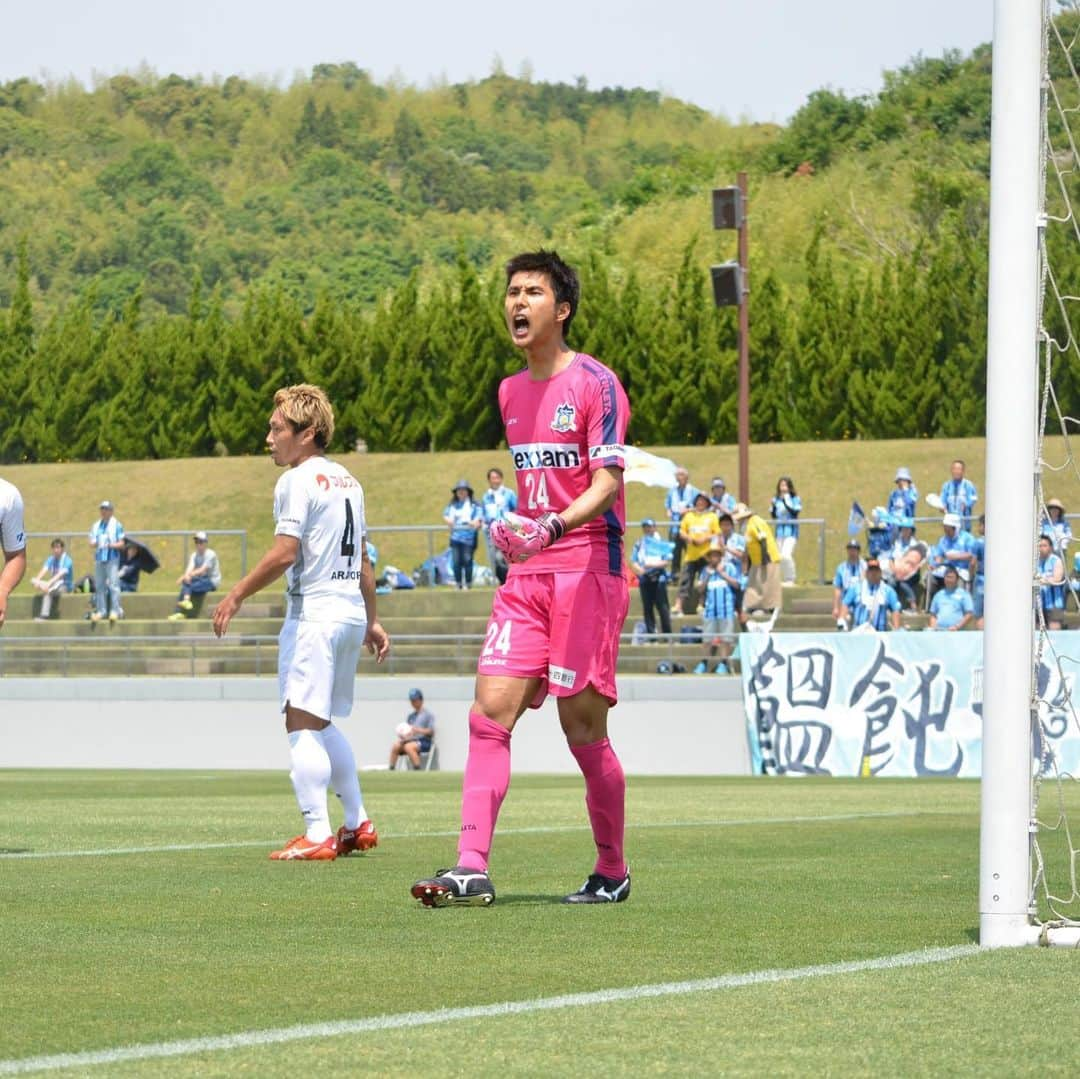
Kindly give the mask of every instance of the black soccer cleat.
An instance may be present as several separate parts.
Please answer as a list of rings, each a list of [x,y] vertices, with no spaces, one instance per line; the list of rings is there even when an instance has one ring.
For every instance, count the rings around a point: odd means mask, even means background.
[[[496,892],[486,872],[459,866],[449,869],[440,869],[434,877],[417,881],[411,888],[411,895],[426,907],[440,907],[453,905],[488,906],[494,901]]]
[[[631,883],[629,869],[624,878],[609,878],[596,873],[591,874],[579,891],[566,896],[562,899],[562,903],[575,904],[617,903],[625,901],[629,897]]]

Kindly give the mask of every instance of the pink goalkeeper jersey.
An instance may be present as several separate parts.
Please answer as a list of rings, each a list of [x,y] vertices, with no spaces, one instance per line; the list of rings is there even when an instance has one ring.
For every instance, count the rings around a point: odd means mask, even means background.
[[[624,442],[630,414],[628,398],[615,373],[591,356],[577,352],[568,367],[546,380],[532,381],[527,369],[503,380],[499,389],[499,403],[516,477],[519,514],[533,519],[548,511],[560,512],[590,487],[592,471],[609,466],[625,468]],[[524,563],[511,564],[511,575],[571,571],[593,571],[623,575],[623,536],[625,529],[625,496],[621,487],[615,504],[603,514],[568,533],[556,543]]]

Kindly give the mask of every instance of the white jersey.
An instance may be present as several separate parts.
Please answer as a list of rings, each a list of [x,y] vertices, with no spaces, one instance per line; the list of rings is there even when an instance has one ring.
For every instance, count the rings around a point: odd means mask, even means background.
[[[360,484],[344,467],[322,456],[316,456],[285,472],[276,483],[274,502],[275,534],[294,537],[301,542],[297,558],[286,574],[288,605],[287,617],[311,621],[362,624],[367,622],[366,608],[359,587],[366,528],[363,493]]]
[[[23,500],[20,493],[14,485],[0,478],[0,551],[10,554],[23,550],[26,546]]]

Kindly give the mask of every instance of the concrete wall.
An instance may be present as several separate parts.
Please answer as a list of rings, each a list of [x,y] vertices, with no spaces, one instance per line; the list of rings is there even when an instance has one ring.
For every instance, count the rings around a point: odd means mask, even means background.
[[[266,769],[288,767],[287,743],[276,697],[276,679],[235,678],[165,679],[28,679],[0,678],[0,768],[107,768]],[[632,774],[748,774],[750,769],[740,679],[713,676],[629,676],[620,680],[620,704],[610,713],[609,730],[626,771]],[[408,689],[418,685],[436,718],[441,768],[460,772],[467,751],[467,715],[472,696],[473,678],[377,678],[357,680],[353,713],[339,724],[351,739],[361,768],[384,766],[396,725],[409,713]],[[541,708],[522,717],[514,733],[513,750],[515,772],[571,773],[577,770],[562,737],[552,699]]]

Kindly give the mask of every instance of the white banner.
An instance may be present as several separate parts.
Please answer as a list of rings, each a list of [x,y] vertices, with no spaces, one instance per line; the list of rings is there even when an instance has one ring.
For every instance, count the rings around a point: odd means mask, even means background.
[[[745,634],[738,638],[751,760],[754,773],[853,776],[980,776],[981,768],[982,708],[982,633],[895,632],[879,634]],[[1043,736],[1033,740],[1033,766],[1080,774],[1080,732],[1069,708],[1077,661],[1057,663],[1048,649],[1037,675]],[[1080,636],[1074,633],[1050,634],[1055,651],[1080,653]]]

